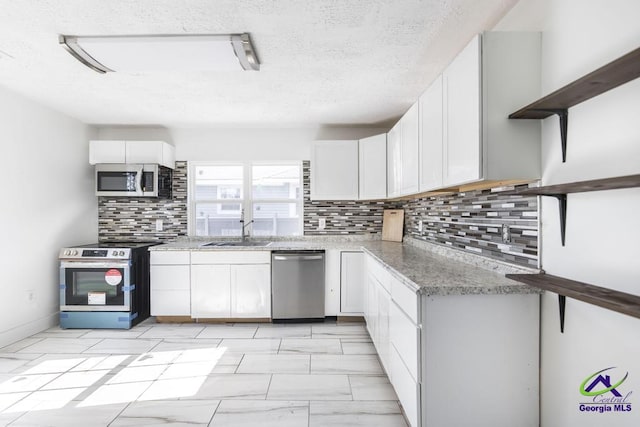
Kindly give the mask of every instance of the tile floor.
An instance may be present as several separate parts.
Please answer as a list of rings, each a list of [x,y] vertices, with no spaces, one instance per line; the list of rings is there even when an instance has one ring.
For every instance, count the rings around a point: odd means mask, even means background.
[[[327,323],[303,324],[235,324],[231,325],[159,324],[150,319],[128,331],[108,330],[65,330],[53,328],[0,349],[0,426],[225,426],[295,427],[336,426],[406,426],[395,394],[379,363],[373,346],[363,324]]]

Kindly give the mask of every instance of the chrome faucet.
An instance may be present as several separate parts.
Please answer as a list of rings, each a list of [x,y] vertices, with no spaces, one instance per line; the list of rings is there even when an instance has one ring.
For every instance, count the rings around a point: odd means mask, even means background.
[[[241,239],[243,243],[248,236],[249,238],[249,234],[248,231],[245,235],[245,229],[255,221],[252,220],[247,223],[245,223],[244,214],[244,209],[242,209],[241,212],[241,216],[240,221],[242,229],[241,230]]]

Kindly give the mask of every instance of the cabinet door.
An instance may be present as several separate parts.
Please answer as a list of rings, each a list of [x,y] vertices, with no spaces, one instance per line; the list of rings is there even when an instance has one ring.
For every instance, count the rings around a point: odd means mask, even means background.
[[[359,197],[361,200],[384,199],[387,195],[387,178],[386,174],[387,160],[386,134],[382,134],[359,140]]]
[[[191,313],[190,278],[190,270],[189,265],[152,265],[150,269],[150,293],[151,315],[158,316],[189,316]]]
[[[338,141],[315,141],[312,145],[310,195],[312,200],[358,200],[358,140],[340,140]]]
[[[229,318],[231,313],[231,295],[230,291],[231,283],[231,266],[226,264],[212,265],[202,264],[202,265],[191,265],[191,309],[193,318]]]
[[[341,307],[340,311],[343,313],[357,314],[361,315],[364,310],[364,303],[363,299],[364,289],[364,254],[361,252],[341,252]]]
[[[389,315],[390,317],[389,324],[390,336],[391,342],[394,348],[398,353],[414,380],[417,382],[418,378],[419,349],[418,330],[417,326],[409,318],[393,301],[390,305]]]
[[[396,197],[400,195],[401,175],[401,143],[400,139],[401,135],[401,128],[398,122],[387,134],[387,193],[390,198]]]
[[[158,141],[126,141],[126,158],[128,163],[148,163],[159,164],[162,162],[163,152],[162,142]]]
[[[391,341],[390,343],[389,313],[391,301],[391,296],[383,287],[379,286],[378,289],[378,320],[377,324],[378,330],[378,338],[379,344],[377,347],[378,353],[383,366],[389,375],[390,380],[393,382],[390,367],[390,357]]]
[[[340,299],[341,251],[339,250],[325,250],[325,316],[338,316],[340,309]]]
[[[117,140],[90,140],[89,155],[89,163],[93,165],[103,163],[117,163],[115,164],[125,163],[126,157],[125,141]]]
[[[481,164],[481,109],[480,37],[476,36],[454,60],[444,72],[446,119],[444,178],[444,185],[448,186],[466,183],[478,180],[482,177]]]
[[[367,278],[367,302],[366,325],[370,336],[377,349],[379,345],[378,336],[378,291],[377,289],[379,285],[374,277],[368,274]]]
[[[419,177],[420,181],[419,190],[421,192],[441,188],[443,183],[443,164],[443,97],[442,76],[440,75],[429,87],[420,98],[419,153]]]
[[[389,369],[391,381],[411,427],[417,427],[420,417],[418,401],[419,390],[418,385],[404,364],[401,358],[394,348],[392,347],[389,355],[390,363]]]
[[[231,265],[231,317],[236,318],[271,318],[271,274],[270,265],[266,264],[260,264],[256,265]]]
[[[418,155],[419,151],[418,145],[419,127],[419,104],[417,101],[405,114],[400,121],[401,125],[401,185],[400,194],[405,195],[414,194],[418,192],[419,184],[418,169],[419,159]]]

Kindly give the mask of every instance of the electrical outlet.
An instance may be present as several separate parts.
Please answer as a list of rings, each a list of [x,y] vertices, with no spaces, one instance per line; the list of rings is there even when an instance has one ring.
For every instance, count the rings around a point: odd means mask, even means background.
[[[503,243],[510,243],[511,241],[511,235],[510,226],[505,224],[503,224],[502,227],[502,239]]]
[[[28,302],[33,302],[35,298],[34,291],[32,290],[27,290],[26,293],[26,297]]]
[[[418,232],[421,233],[423,232],[423,222],[424,221],[420,220],[418,222]]]
[[[324,230],[326,227],[326,218],[319,218],[318,225],[318,230]]]
[[[161,232],[159,231],[163,231],[163,220],[161,219],[157,219],[156,222],[156,231]]]

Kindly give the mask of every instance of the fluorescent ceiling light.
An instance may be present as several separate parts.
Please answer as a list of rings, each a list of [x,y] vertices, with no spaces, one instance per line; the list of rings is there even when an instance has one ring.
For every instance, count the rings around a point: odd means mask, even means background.
[[[75,58],[88,67],[100,73],[113,72],[138,73],[172,71],[212,71],[259,70],[259,63],[248,33],[243,34],[213,35],[158,35],[136,36],[59,36],[59,41]]]

